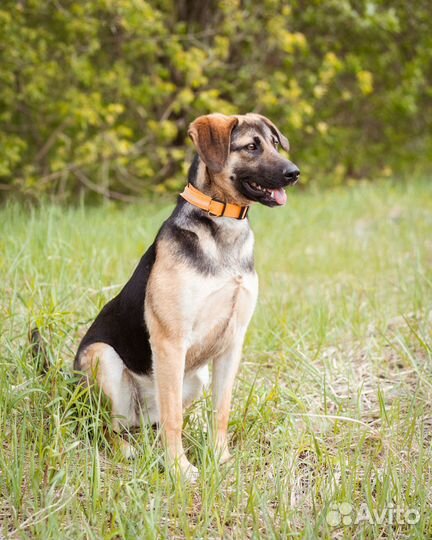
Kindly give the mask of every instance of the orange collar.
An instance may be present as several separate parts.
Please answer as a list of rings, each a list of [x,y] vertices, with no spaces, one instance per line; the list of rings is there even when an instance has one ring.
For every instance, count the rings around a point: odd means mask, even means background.
[[[221,217],[228,217],[241,220],[246,218],[250,206],[242,206],[235,204],[223,202],[206,195],[190,184],[188,184],[180,195],[182,197],[191,204],[206,211],[210,216]]]

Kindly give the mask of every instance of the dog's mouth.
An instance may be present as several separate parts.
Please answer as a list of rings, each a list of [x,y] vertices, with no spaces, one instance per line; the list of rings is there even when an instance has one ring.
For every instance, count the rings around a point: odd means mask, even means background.
[[[244,181],[243,184],[247,191],[248,197],[252,200],[259,202],[268,206],[282,206],[286,204],[287,200],[287,196],[284,187],[277,187],[271,188],[265,187],[254,181]]]

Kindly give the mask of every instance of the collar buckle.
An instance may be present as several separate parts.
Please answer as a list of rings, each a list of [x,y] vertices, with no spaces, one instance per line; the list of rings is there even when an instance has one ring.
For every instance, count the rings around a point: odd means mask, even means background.
[[[209,203],[209,208],[207,212],[208,215],[214,217],[223,217],[226,209],[227,204],[226,201],[221,201],[217,199],[213,198],[212,198]],[[223,205],[223,209],[222,209],[221,213],[217,213],[211,212],[210,208],[213,201]]]

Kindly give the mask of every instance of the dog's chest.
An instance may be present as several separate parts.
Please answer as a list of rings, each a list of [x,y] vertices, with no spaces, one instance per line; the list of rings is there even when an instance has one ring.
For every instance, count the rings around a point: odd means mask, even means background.
[[[191,370],[223,354],[232,347],[236,339],[242,338],[252,316],[256,302],[258,290],[258,280],[255,271],[244,273],[225,273],[220,276],[198,280],[193,292],[193,300],[190,304],[189,310],[190,330],[187,341],[188,349],[186,357],[186,369]]]

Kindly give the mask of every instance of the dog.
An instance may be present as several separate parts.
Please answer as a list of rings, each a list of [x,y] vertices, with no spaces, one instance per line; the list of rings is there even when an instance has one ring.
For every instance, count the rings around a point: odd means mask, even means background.
[[[216,113],[199,117],[190,124],[188,133],[197,151],[189,170],[188,183],[170,217],[163,223],[154,242],[143,256],[131,277],[119,294],[105,305],[81,341],[74,362],[74,368],[96,384],[111,401],[113,432],[140,426],[142,419],[160,426],[169,466],[175,462],[186,479],[195,479],[199,471],[187,460],[182,443],[183,410],[200,395],[209,378],[208,365],[212,362],[212,395],[214,410],[214,444],[221,461],[230,459],[227,437],[227,430],[233,385],[240,361],[245,334],[255,308],[258,291],[258,279],[254,267],[254,238],[247,214],[251,205],[257,202],[269,207],[283,206],[286,202],[285,187],[298,181],[300,172],[297,166],[279,153],[279,147],[289,151],[288,140],[270,120],[258,114],[228,116]],[[125,447],[126,455],[132,449]]]

